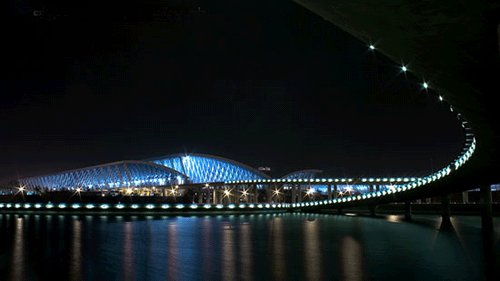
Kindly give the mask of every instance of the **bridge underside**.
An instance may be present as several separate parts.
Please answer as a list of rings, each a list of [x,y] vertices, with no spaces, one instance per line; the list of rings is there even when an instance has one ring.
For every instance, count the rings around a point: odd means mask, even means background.
[[[377,51],[382,53],[399,65],[401,61],[412,62],[412,74],[432,80],[440,92],[444,94],[451,105],[468,120],[477,141],[477,147],[473,157],[459,170],[451,176],[413,190],[396,194],[391,198],[380,198],[376,203],[386,203],[394,201],[404,201],[441,195],[475,188],[500,182],[500,173],[498,173],[500,154],[497,147],[500,142],[500,135],[496,119],[496,104],[494,100],[496,93],[500,92],[497,80],[500,76],[499,53],[500,1],[469,1],[465,2],[447,1],[430,2],[426,1],[396,0],[379,1],[357,0],[294,0],[294,1],[367,43],[378,42]]]

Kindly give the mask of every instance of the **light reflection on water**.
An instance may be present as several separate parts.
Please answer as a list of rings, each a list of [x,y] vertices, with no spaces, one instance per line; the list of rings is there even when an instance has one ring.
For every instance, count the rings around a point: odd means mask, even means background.
[[[25,249],[24,242],[25,244],[24,233],[24,222],[23,218],[18,217],[15,221],[15,227],[13,248],[11,262],[11,275],[9,279],[14,281],[17,280],[25,280],[24,272],[23,268],[25,263],[25,252],[24,254]]]
[[[124,280],[128,281],[129,280],[135,280],[134,267],[134,254],[133,245],[134,247],[133,238],[133,230],[132,232],[133,224],[130,222],[125,222],[123,225],[124,230],[123,231],[124,235],[123,244],[123,266]]]
[[[277,217],[270,220],[271,228],[271,236],[270,240],[272,241],[272,251],[271,256],[275,257],[271,261],[273,265],[272,271],[274,276],[275,280],[287,280],[286,275],[286,255],[284,243],[283,222],[282,218]]]
[[[345,280],[352,281],[364,280],[363,277],[363,268],[362,249],[358,242],[354,238],[350,236],[343,237],[341,249],[342,248],[341,254],[343,279]]]
[[[51,278],[56,275],[65,280],[335,280],[398,279],[404,274],[420,280],[481,280],[494,274],[499,265],[498,259],[500,235],[498,231],[485,241],[480,226],[480,219],[476,217],[453,217],[451,226],[443,229],[439,216],[423,216],[410,223],[389,216],[385,219],[328,215],[298,214],[186,217],[152,217],[52,216],[0,214],[0,239],[11,242],[0,246],[0,280],[38,280]]]
[[[304,258],[305,262],[304,264],[307,280],[320,280],[321,266],[321,251],[320,247],[321,241],[319,235],[319,220],[306,220],[303,225],[304,237],[303,244],[304,242]]]
[[[70,280],[79,280],[83,279],[81,266],[82,265],[81,250],[81,221],[76,218],[72,218],[72,236],[71,247],[70,270]]]

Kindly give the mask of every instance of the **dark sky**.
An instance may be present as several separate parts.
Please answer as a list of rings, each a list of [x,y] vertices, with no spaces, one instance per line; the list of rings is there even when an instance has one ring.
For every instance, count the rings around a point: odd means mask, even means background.
[[[116,2],[103,6],[93,2],[70,6],[54,2],[17,1],[10,0],[2,30],[2,71],[0,79],[0,124],[2,135],[0,142],[0,181],[21,177],[127,159],[141,159],[179,152],[194,152],[220,155],[254,166],[271,166],[276,176],[301,168],[319,168],[335,176],[349,175],[382,176],[420,174],[440,167],[449,161],[460,151],[462,140],[461,130],[453,115],[420,90],[416,80],[402,75],[396,65],[390,63],[380,55],[369,52],[364,44],[291,1],[159,1],[139,9],[138,3]],[[41,17],[31,16],[34,9],[42,9]]]

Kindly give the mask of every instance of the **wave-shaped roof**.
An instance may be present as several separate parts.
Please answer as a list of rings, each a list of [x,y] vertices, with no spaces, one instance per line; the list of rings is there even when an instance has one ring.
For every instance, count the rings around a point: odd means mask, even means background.
[[[186,175],[189,181],[195,183],[201,183],[218,182],[238,180],[253,180],[270,178],[267,175],[245,164],[229,159],[217,156],[205,154],[193,153],[191,154],[173,154],[145,160],[176,170]]]
[[[181,184],[186,182],[195,183],[205,183],[241,180],[253,180],[270,178],[267,175],[249,166],[230,159],[204,154],[174,154],[161,157],[139,161],[133,160],[122,161],[93,166],[46,175],[21,179],[20,183],[29,188],[72,189],[79,187],[88,188],[110,188],[125,187],[158,186]]]
[[[29,188],[36,188],[36,187],[53,189],[74,188],[80,187],[85,188],[103,188],[126,187],[132,187],[162,185],[177,183],[181,183],[186,180],[187,176],[173,169],[150,162],[131,160],[122,161],[65,171],[47,175],[21,179],[19,182]]]

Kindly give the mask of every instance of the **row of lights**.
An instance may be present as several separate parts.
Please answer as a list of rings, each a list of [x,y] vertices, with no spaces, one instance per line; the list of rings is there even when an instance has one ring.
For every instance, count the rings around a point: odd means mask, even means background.
[[[226,181],[225,184],[232,184],[255,183],[274,183],[276,182],[280,183],[285,182],[283,183],[295,182],[316,183],[349,182],[353,182],[357,180],[350,178],[312,178],[294,179],[290,179],[280,178],[278,179],[266,179],[250,180],[230,181]],[[361,178],[360,181],[363,182],[408,182],[418,180],[414,177],[409,178],[407,177],[403,178],[399,177],[397,178]]]
[[[476,146],[476,141],[473,134],[469,132],[465,135],[468,137],[472,137],[472,141],[466,143],[466,148],[462,154],[451,164],[432,174],[421,178],[412,178],[410,182],[399,186],[395,186],[389,190],[373,192],[365,194],[339,198],[331,200],[325,200],[313,202],[297,203],[292,204],[292,207],[307,207],[328,204],[342,203],[359,200],[374,198],[405,191],[429,184],[448,175],[453,171],[455,171],[467,162],[474,153]],[[426,90],[430,87],[429,83],[424,80],[422,83],[422,87]],[[471,130],[466,121],[462,121],[462,127],[467,130]],[[401,70],[406,73],[408,69],[407,65],[402,65]],[[371,43],[368,48],[373,51],[377,48]],[[440,94],[438,98],[441,103],[445,100]],[[453,112],[453,108],[450,104],[450,111]],[[460,114],[456,114],[458,118],[461,118]]]
[[[235,208],[244,209],[277,209],[290,208],[291,204],[287,203],[269,203],[243,204],[245,203],[237,204],[218,204],[214,205],[208,204],[124,204],[120,203],[116,204],[95,204],[91,203],[85,204],[75,203],[71,204],[67,203],[57,203],[59,204],[48,203],[44,204],[40,203],[30,204],[32,203],[0,203],[0,209],[45,209],[100,209],[104,210],[113,209],[146,209],[150,210],[155,209],[194,209],[192,210],[201,209],[237,209]]]

